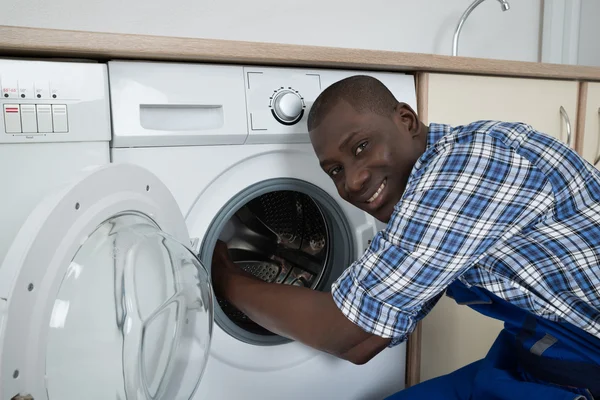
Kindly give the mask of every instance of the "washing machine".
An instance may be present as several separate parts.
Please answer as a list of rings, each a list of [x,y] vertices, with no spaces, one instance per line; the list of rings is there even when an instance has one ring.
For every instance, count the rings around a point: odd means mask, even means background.
[[[401,100],[416,109],[415,78],[409,74],[323,69],[265,67],[259,66],[116,61],[109,63],[109,69],[113,132],[111,151],[112,163],[140,166],[157,177],[172,194],[184,219],[191,240],[190,249],[209,270],[214,246],[219,237],[226,239],[232,259],[241,268],[264,280],[326,291],[347,266],[367,248],[370,240],[382,226],[378,221],[342,200],[329,177],[321,170],[309,140],[306,123],[309,110],[319,93],[334,82],[351,75],[365,74],[377,77]],[[267,331],[221,299],[215,299],[213,328],[207,367],[194,399],[338,399],[351,400],[380,399],[405,388],[406,345],[384,350],[366,365],[354,365]],[[294,304],[288,304],[289,312],[294,314]]]
[[[75,200],[64,213],[49,213],[52,202],[63,188],[94,169],[108,165],[110,161],[109,145],[111,132],[107,68],[105,64],[90,62],[62,62],[34,60],[0,59],[0,66],[0,226],[0,399],[12,399],[21,394],[33,394],[35,399],[48,397],[47,384],[53,382],[51,354],[52,350],[52,331],[57,332],[61,328],[52,328],[51,318],[53,307],[60,302],[55,285],[59,285],[70,262],[57,262],[68,241],[71,245],[82,243],[89,232],[75,238],[58,227],[69,220],[69,213],[83,211],[88,206]],[[62,352],[56,356],[73,359],[78,355]],[[69,229],[78,229],[74,224]]]

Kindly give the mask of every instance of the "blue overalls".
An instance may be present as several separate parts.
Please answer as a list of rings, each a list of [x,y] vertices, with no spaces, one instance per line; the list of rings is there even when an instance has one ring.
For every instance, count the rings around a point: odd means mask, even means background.
[[[439,399],[530,400],[534,399],[563,400],[600,400],[600,340],[573,325],[548,321],[521,309],[480,288],[469,287],[457,280],[448,287],[447,294],[460,304],[464,304],[485,315],[505,322],[504,327],[484,359],[477,361],[449,374],[419,384],[391,396],[387,400],[424,399]]]

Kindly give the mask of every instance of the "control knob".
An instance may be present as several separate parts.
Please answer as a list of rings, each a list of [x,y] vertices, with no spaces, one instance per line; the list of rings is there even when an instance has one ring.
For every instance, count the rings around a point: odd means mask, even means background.
[[[293,125],[301,119],[304,107],[302,99],[295,91],[289,90],[282,90],[274,96],[272,104],[272,113],[277,120],[283,124],[288,125]]]

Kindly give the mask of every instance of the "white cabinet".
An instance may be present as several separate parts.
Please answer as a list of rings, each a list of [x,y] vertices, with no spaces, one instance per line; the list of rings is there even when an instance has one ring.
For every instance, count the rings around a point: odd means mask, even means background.
[[[579,94],[579,84],[574,81],[563,81],[442,74],[421,74],[419,78],[419,117],[426,123],[434,122],[454,125],[467,124],[477,120],[488,119],[528,123],[538,130],[558,138],[566,143],[571,131],[570,146],[574,148],[575,140],[577,103]],[[420,381],[424,381],[453,371],[485,356],[503,326],[502,322],[484,316],[465,306],[459,306],[451,299],[444,296],[421,323],[421,354]],[[600,90],[598,90],[596,107],[600,106]],[[598,119],[595,126],[598,136]]]
[[[596,161],[600,156],[600,83],[587,83],[587,94],[584,98],[585,103],[583,108],[584,114],[583,125],[581,130],[579,131],[583,133],[583,143],[580,152],[585,159],[596,166],[597,168],[600,166],[600,162],[596,163]]]
[[[426,116],[427,122],[447,123],[453,125],[465,124],[482,119],[488,119],[528,123],[539,131],[560,139],[566,143],[568,139],[568,131],[571,131],[570,144],[573,148],[575,141],[576,117],[579,86],[578,82],[572,81],[546,80],[536,79],[445,74],[426,74],[423,87],[427,86],[426,101]]]

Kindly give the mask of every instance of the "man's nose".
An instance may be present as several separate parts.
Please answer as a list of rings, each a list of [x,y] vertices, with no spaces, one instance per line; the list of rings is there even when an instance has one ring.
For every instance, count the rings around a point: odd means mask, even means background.
[[[365,185],[368,181],[370,177],[370,173],[365,169],[354,169],[351,174],[347,174],[346,181],[346,191],[350,194],[356,195],[361,193],[364,189]]]

